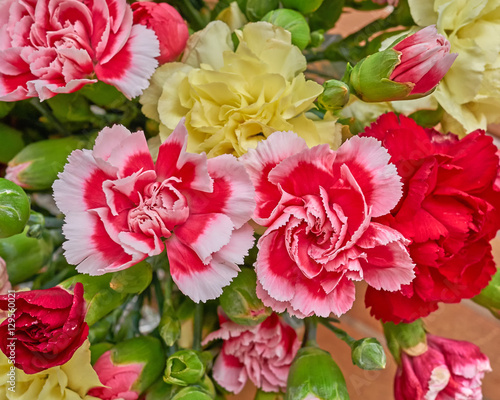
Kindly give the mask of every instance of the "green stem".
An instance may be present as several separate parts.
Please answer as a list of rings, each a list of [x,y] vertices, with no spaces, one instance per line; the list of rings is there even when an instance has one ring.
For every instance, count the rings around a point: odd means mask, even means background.
[[[203,326],[203,312],[204,304],[200,302],[196,304],[195,309],[194,319],[193,336],[193,349],[200,351],[201,349],[202,330]]]
[[[185,1],[186,0],[173,0],[169,3],[171,4],[179,9],[180,13],[185,17],[189,24],[192,29],[196,31],[203,29],[207,25],[208,21],[205,20],[200,13],[193,5],[189,0]]]
[[[29,103],[35,108],[52,124],[59,134],[65,136],[69,133],[67,131],[55,117],[52,112],[52,111],[46,103],[42,103],[38,98],[32,98]]]
[[[343,330],[339,328],[338,328],[328,321],[329,320],[320,319],[320,323],[335,334],[339,339],[345,342],[351,347],[356,340],[349,335]]]
[[[317,318],[313,316],[314,317],[309,317],[304,320],[305,326],[305,332],[302,347],[311,346],[317,346],[316,335],[317,337]]]

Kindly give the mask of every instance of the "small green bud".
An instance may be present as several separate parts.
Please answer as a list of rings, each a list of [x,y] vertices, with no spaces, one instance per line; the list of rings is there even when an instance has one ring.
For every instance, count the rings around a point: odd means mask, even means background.
[[[262,301],[256,296],[256,275],[254,270],[250,268],[242,268],[237,277],[233,280],[229,286],[225,287],[223,293],[220,297],[220,305],[228,317],[233,321],[242,325],[253,326],[262,322],[271,314],[271,310],[263,305]]]
[[[24,232],[4,239],[0,239],[0,256],[5,260],[10,281],[12,285],[16,285],[27,280],[35,275],[49,260],[52,255],[53,249],[53,243],[52,239],[48,233],[44,232],[40,238],[31,238],[26,235],[28,228],[25,228]]]
[[[311,33],[311,47],[316,48],[314,47],[318,47],[323,43],[325,39],[324,34],[324,30],[316,30],[312,32]]]
[[[185,386],[196,383],[201,380],[205,373],[205,363],[201,356],[200,352],[189,349],[185,349],[177,352],[168,358],[164,376],[164,382],[181,386]]]
[[[29,218],[30,212],[30,204],[29,199],[23,189],[9,180],[0,177],[0,238],[6,238],[10,236],[18,234],[22,232]]]
[[[400,62],[400,53],[390,48],[368,56],[360,61],[351,71],[349,84],[355,95],[365,102],[381,102],[401,100],[410,98],[410,93],[413,88],[414,84],[396,82],[389,79],[394,69]]]
[[[334,111],[338,110],[342,108],[347,104],[349,100],[350,94],[349,86],[343,82],[338,80],[333,79],[327,81],[323,84],[324,90],[322,94],[318,98],[318,104],[324,109],[328,111]]]
[[[50,189],[59,172],[62,172],[68,157],[73,150],[84,147],[85,142],[76,136],[62,138],[38,141],[30,144],[25,147],[8,163],[8,167],[6,171],[6,178],[26,189],[39,191],[42,190]]]
[[[167,346],[171,346],[180,338],[181,332],[181,324],[178,318],[174,314],[174,312],[172,308],[164,311],[160,321],[159,327],[159,331],[160,335],[166,344]]]
[[[176,392],[169,400],[213,400],[214,397],[209,394],[201,388],[189,386],[182,389]]]
[[[483,289],[479,295],[478,295],[471,299],[478,304],[486,308],[498,319],[500,319],[500,269],[498,269],[490,282],[487,287]]]
[[[315,398],[333,400],[344,400],[349,399],[345,380],[340,369],[329,353],[316,347],[305,347],[299,350],[290,368],[287,383],[286,400],[303,400],[311,398]]]
[[[296,10],[303,14],[307,14],[311,13],[315,11],[320,7],[324,0],[281,0],[283,7]]]
[[[377,339],[373,338],[365,338],[358,340],[352,344],[351,351],[352,362],[363,370],[377,370],[384,369],[386,365],[386,356],[383,347]]]
[[[304,16],[295,10],[285,9],[273,9],[262,18],[262,21],[266,21],[276,26],[279,26],[289,31],[292,36],[292,43],[301,50],[305,49],[311,39],[309,26]]]
[[[279,0],[247,0],[246,2],[245,13],[249,20],[253,22],[261,20],[265,14],[279,7]]]

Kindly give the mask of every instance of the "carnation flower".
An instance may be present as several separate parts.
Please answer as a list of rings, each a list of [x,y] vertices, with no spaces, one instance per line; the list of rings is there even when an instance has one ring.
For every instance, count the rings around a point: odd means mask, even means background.
[[[9,359],[4,354],[0,352],[0,372],[2,379],[0,382],[0,398],[7,400],[44,399],[57,400],[101,400],[87,394],[92,387],[102,386],[90,362],[90,352],[89,348],[90,344],[88,339],[74,354],[67,362],[62,365],[53,367],[34,374],[28,374],[19,369],[13,367]],[[14,385],[11,384],[10,376],[14,375]]]
[[[288,372],[291,364],[300,346],[300,342],[294,329],[281,321],[278,315],[274,313],[257,326],[247,326],[239,325],[229,320],[221,312],[220,317],[220,329],[209,334],[204,340],[204,344],[216,339],[224,339],[222,349],[214,364],[213,377],[222,387],[234,393],[239,393],[249,378],[256,386],[264,391],[273,392],[284,391],[286,387]]]
[[[488,123],[500,122],[500,88],[497,82],[500,69],[500,21],[497,16],[500,9],[500,0],[468,1],[464,2],[444,0],[409,0],[410,10],[414,21],[421,26],[437,24],[438,32],[444,35],[451,44],[451,51],[460,55],[445,76],[434,95],[437,100],[447,113],[442,122],[446,131],[451,131],[461,134],[470,132],[476,129],[486,129]]]
[[[291,43],[291,34],[284,29],[265,22],[251,23],[236,31],[239,43],[234,51],[229,27],[221,21],[213,21],[206,28],[190,36],[182,63],[166,64],[157,69],[152,79],[151,85],[140,98],[144,114],[160,122],[160,134],[163,140],[169,135],[182,118],[186,116],[186,127],[189,133],[188,152],[205,152],[211,157],[225,153],[241,155],[277,130],[293,130],[303,137],[310,146],[326,142],[337,148],[341,139],[340,127],[331,116],[321,120],[305,114],[313,105],[314,100],[322,91],[322,86],[305,78],[303,72],[306,67],[306,60],[299,49]]]
[[[38,96],[42,101],[60,93],[70,93],[79,89],[84,85],[99,80],[115,86],[129,98],[137,96],[148,86],[148,81],[158,64],[154,57],[159,56],[159,45],[154,32],[142,25],[133,25],[131,7],[123,0],[86,0],[82,1],[64,0],[58,1],[38,0],[3,0],[0,19],[0,101],[16,101]]]
[[[68,240],[63,244],[67,261],[76,265],[79,272],[97,275],[126,269],[149,256],[159,255],[166,247],[170,265],[170,274],[180,290],[197,302],[216,298],[239,270],[238,266],[253,243],[253,231],[247,224],[254,207],[254,191],[246,171],[232,155],[226,155],[207,160],[204,154],[186,154],[187,133],[182,121],[178,127],[160,147],[157,161],[154,165],[143,131],[132,133],[122,126],[118,125],[101,130],[93,150],[76,150],[70,155],[68,163],[53,187],[55,200],[59,208],[66,216],[63,232]]]
[[[403,287],[400,292],[388,292],[367,288],[366,304],[371,307],[371,313],[383,321],[410,322],[437,309],[438,302],[452,303],[477,295],[487,284],[496,270],[491,251],[490,241],[500,227],[498,208],[500,201],[500,193],[493,190],[499,167],[499,161],[492,138],[477,130],[460,140],[453,134],[443,135],[434,130],[424,130],[410,118],[389,113],[382,116],[361,135],[378,138],[387,149],[403,180],[403,196],[398,205],[390,214],[378,220],[401,232],[411,243],[409,247],[410,254],[416,265],[416,278],[411,284]]]
[[[241,158],[255,186],[257,206],[253,219],[268,228],[258,241],[259,250],[255,267],[258,280],[257,294],[265,304],[278,312],[286,310],[299,318],[315,314],[326,318],[331,312],[339,316],[351,308],[355,295],[354,281],[364,280],[373,287],[394,291],[411,282],[414,276],[413,264],[405,248],[406,240],[398,231],[373,221],[372,218],[386,214],[396,205],[401,195],[401,184],[394,165],[388,163],[390,157],[377,140],[355,137],[348,140],[336,151],[332,151],[326,144],[309,149],[304,141],[292,132],[276,132]]]
[[[398,369],[395,380],[395,400],[427,400],[431,399],[442,400],[454,399],[473,400],[482,399],[481,382],[486,372],[491,371],[489,360],[476,345],[465,341],[458,341],[427,334],[428,349],[423,353],[416,356],[410,356],[403,351],[401,355],[401,365]]]
[[[14,299],[16,311],[13,315],[15,330],[15,356],[13,362],[15,366],[30,374],[42,371],[48,368],[64,364],[69,360],[86,339],[88,334],[88,325],[84,322],[85,314],[85,303],[83,297],[83,287],[82,283],[76,283],[73,294],[59,287],[47,289],[16,292],[14,298],[4,294],[0,296],[0,309],[9,310],[9,300]],[[13,343],[10,339],[11,318],[7,318],[0,326],[0,348],[4,354],[10,356]]]

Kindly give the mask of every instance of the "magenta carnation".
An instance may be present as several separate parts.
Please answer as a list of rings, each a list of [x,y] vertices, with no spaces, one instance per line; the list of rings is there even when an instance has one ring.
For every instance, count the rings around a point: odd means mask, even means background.
[[[97,275],[125,269],[148,257],[160,254],[166,247],[173,279],[182,292],[197,302],[216,298],[239,271],[238,265],[253,245],[253,231],[247,223],[254,208],[254,191],[244,167],[232,155],[225,155],[207,160],[205,154],[186,154],[187,133],[182,121],[160,148],[156,164],[152,159],[143,132],[130,133],[125,127],[118,125],[103,129],[98,136],[93,150],[76,150],[69,156],[69,162],[53,186],[56,203],[67,219],[63,231],[67,239],[63,246],[67,260],[76,265],[79,272]]]
[[[372,221],[372,218],[386,214],[396,205],[401,195],[401,184],[394,165],[388,163],[390,157],[377,140],[355,137],[345,142],[337,151],[332,151],[326,144],[309,149],[304,141],[291,132],[276,132],[241,158],[245,165],[255,186],[257,206],[254,216],[255,222],[268,227],[258,243],[259,250],[256,266],[258,282],[257,293],[264,303],[279,312],[287,309],[289,313],[302,317],[314,314],[326,317],[332,312],[339,316],[352,307],[355,295],[354,281],[364,280],[371,286],[393,291],[412,281],[414,275],[412,262],[405,248],[406,240],[398,231]]]

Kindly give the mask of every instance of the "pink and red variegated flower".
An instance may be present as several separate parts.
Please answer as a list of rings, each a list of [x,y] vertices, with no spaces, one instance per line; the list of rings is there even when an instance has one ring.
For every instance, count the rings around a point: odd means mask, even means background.
[[[280,320],[279,316],[274,313],[257,326],[243,326],[230,321],[224,314],[219,313],[220,329],[211,333],[204,339],[203,344],[219,338],[224,340],[221,352],[215,362],[213,370],[213,377],[221,386],[233,393],[240,393],[249,378],[258,388],[268,392],[274,392],[285,391],[289,368],[301,344],[294,329]]]
[[[42,101],[60,93],[72,93],[86,84],[96,82],[96,78],[114,86],[130,98],[140,95],[148,85],[148,81],[158,64],[155,57],[159,55],[159,43],[153,31],[140,24],[133,24],[133,12],[125,0],[3,0],[0,16],[0,101],[16,101],[38,96]]]
[[[247,223],[255,206],[252,184],[243,166],[233,156],[225,155],[207,160],[205,154],[186,154],[187,132],[182,121],[160,148],[156,164],[151,157],[143,132],[130,133],[125,127],[118,125],[103,129],[98,136],[93,150],[76,150],[70,155],[68,163],[53,187],[55,200],[59,208],[66,216],[63,231],[67,239],[63,246],[67,260],[76,265],[79,272],[97,275],[122,270],[150,256],[159,255],[166,247],[172,277],[182,292],[197,302],[217,298],[239,270],[238,266],[253,244],[253,231]]]
[[[292,132],[277,132],[241,158],[255,186],[257,206],[253,219],[268,228],[258,243],[259,251],[256,264],[258,282],[257,293],[266,305],[279,312],[287,309],[289,313],[301,317],[316,315],[326,317],[331,313],[341,315],[351,308],[355,295],[354,281],[364,280],[373,287],[393,291],[414,279],[413,264],[405,247],[408,242],[398,231],[372,221],[372,217],[377,217],[388,213],[397,203],[401,195],[401,184],[395,166],[389,163],[389,156],[378,140],[354,137],[345,142],[337,151],[333,151],[325,144],[308,149],[305,142]]]

